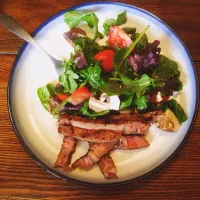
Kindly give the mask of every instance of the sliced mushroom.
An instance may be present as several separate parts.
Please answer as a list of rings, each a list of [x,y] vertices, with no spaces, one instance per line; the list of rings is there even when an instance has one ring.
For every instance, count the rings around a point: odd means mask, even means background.
[[[105,96],[101,96],[100,100],[97,99],[93,97],[90,97],[89,102],[89,108],[95,111],[96,112],[100,112],[108,110],[119,110],[120,102],[120,100],[118,96],[117,95],[111,96],[103,95]],[[107,102],[103,102],[106,100],[107,100]]]
[[[178,120],[174,114],[171,110],[167,109],[165,113],[164,113],[160,116],[158,121],[157,123],[157,127],[165,131],[176,132],[179,130],[180,126],[180,124]]]

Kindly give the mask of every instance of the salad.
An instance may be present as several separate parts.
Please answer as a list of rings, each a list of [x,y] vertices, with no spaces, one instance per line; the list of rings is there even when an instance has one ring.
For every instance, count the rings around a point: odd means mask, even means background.
[[[161,54],[160,41],[156,40],[150,43],[146,34],[149,26],[146,27],[143,32],[138,33],[136,27],[127,27],[121,28],[120,25],[125,24],[127,20],[126,11],[118,15],[116,19],[108,19],[103,23],[104,31],[104,35],[98,31],[98,17],[93,13],[82,13],[75,11],[65,13],[65,21],[71,29],[69,32],[64,33],[64,37],[74,48],[74,52],[68,61],[64,61],[60,67],[64,69],[64,73],[59,76],[57,83],[49,83],[45,86],[38,89],[37,93],[40,100],[45,109],[55,116],[64,112],[68,112],[73,115],[79,115],[91,118],[107,115],[113,111],[121,111],[129,109],[142,113],[161,109],[164,111],[168,108],[175,114],[180,123],[184,122],[187,118],[185,113],[180,105],[175,99],[171,99],[175,91],[181,91],[183,87],[180,77],[180,73],[177,63],[164,55]],[[81,23],[87,23],[89,27],[95,30],[94,37],[89,38],[84,30],[76,27]],[[100,46],[97,41],[101,39],[108,36],[107,46]],[[55,107],[55,98],[57,104]]]
[[[114,19],[108,19],[103,23],[104,33],[100,33],[98,27],[99,20],[95,13],[86,13],[75,11],[71,11],[64,14],[65,22],[69,27],[70,31],[64,33],[64,38],[73,46],[74,51],[71,55],[69,60],[64,60],[60,67],[64,69],[64,73],[59,76],[57,81],[49,83],[45,86],[38,88],[37,93],[43,107],[55,117],[58,118],[58,132],[64,135],[63,143],[54,167],[60,167],[69,172],[77,168],[89,170],[96,164],[98,164],[101,172],[107,178],[117,178],[116,171],[113,160],[109,153],[115,149],[130,150],[149,147],[149,143],[144,136],[152,123],[156,123],[159,128],[165,131],[177,132],[180,127],[180,124],[186,121],[187,117],[181,105],[173,98],[174,94],[182,90],[183,85],[180,79],[180,71],[177,62],[167,57],[161,53],[160,40],[149,41],[147,32],[150,27],[149,24],[142,32],[138,32],[137,27],[128,27],[125,25],[127,21],[127,15],[126,11],[122,12]],[[77,160],[70,167],[71,156],[75,150],[77,139],[85,140],[89,142],[89,146],[88,153]],[[94,34],[93,38],[89,38],[84,30],[79,27],[83,23],[88,25],[92,30]],[[106,36],[107,40],[106,45],[100,45],[99,41]]]

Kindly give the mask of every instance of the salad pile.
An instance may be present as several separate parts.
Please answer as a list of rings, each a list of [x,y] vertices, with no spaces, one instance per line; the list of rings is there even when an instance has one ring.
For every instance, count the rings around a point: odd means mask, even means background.
[[[137,113],[143,113],[151,111],[170,109],[175,115],[180,123],[186,121],[187,117],[184,111],[178,102],[172,98],[175,91],[181,91],[183,87],[180,77],[180,73],[177,63],[164,55],[161,54],[160,41],[149,41],[146,33],[149,28],[149,24],[140,34],[135,27],[120,26],[127,23],[127,16],[126,11],[122,12],[114,19],[108,19],[103,24],[104,30],[104,34],[99,32],[98,26],[99,18],[93,13],[84,13],[76,11],[71,11],[64,14],[65,22],[71,30],[63,34],[65,38],[74,47],[74,51],[68,61],[64,60],[60,67],[64,69],[64,73],[60,75],[56,82],[48,83],[46,86],[38,88],[37,93],[40,100],[45,109],[55,116],[68,112],[72,115],[77,115],[90,118],[94,118],[126,110],[130,110]],[[85,23],[91,28],[94,33],[94,38],[89,38],[86,32],[80,28],[81,23]],[[107,45],[99,45],[98,41],[104,37],[108,37]]]

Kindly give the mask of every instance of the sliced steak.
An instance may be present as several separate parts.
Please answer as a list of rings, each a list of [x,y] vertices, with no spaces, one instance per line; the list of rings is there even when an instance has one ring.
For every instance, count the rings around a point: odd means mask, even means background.
[[[71,170],[73,170],[77,168],[82,168],[80,169],[88,170],[92,168],[94,164],[98,162],[103,156],[107,154],[112,150],[114,149],[117,142],[118,141],[111,143],[94,143],[90,144],[90,146],[86,155],[83,156],[77,160],[72,164]]]
[[[98,130],[113,131],[117,132],[121,134],[145,134],[148,129],[149,129],[150,125],[149,123],[144,120],[141,116],[137,115],[115,115],[105,116],[104,118],[94,119],[88,119],[83,117],[77,116],[71,116],[67,114],[63,114],[65,115],[61,115],[59,121],[59,125],[70,125],[74,127],[91,130]]]
[[[116,172],[117,174],[117,170],[112,159],[110,155],[103,157],[98,163],[99,168],[102,173],[103,174],[105,178],[112,179],[116,179],[118,178]]]
[[[158,110],[156,111],[150,112],[142,114],[141,115],[145,120],[146,121],[150,122],[151,123],[155,123],[159,118],[159,116],[161,116],[163,112],[161,111],[163,110]]]
[[[66,170],[68,169],[68,165],[69,165],[71,161],[71,157],[74,151],[75,151],[76,143],[75,138],[71,136],[64,136],[63,143],[61,147],[61,149],[59,155],[58,155],[56,163],[53,165],[56,167],[60,167]]]
[[[74,169],[78,168],[82,169],[87,170],[91,169],[95,163],[92,159],[88,154],[87,154],[83,156],[77,160],[73,163],[71,168],[70,171],[74,170]]]
[[[117,132],[113,131],[95,130],[83,129],[75,127],[67,126],[63,125],[59,125],[58,130],[59,133],[66,135],[72,135],[76,138],[82,140],[84,140],[90,142],[99,142],[97,143],[104,142],[114,142],[112,141],[117,140],[120,138],[121,134]]]
[[[117,148],[124,150],[129,150],[138,149],[145,148],[149,146],[149,142],[143,137],[145,136],[135,135],[130,135],[126,136],[121,136],[119,143],[119,147]]]

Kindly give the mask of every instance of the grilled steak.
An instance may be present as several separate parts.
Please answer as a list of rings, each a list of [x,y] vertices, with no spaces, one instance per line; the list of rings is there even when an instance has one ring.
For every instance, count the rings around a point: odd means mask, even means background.
[[[116,172],[117,174],[117,170],[112,159],[110,155],[103,157],[98,163],[99,168],[102,173],[103,174],[105,178],[112,179],[116,179],[118,178]]]
[[[124,150],[129,150],[138,149],[145,148],[149,146],[149,142],[142,136],[138,135],[129,135],[127,136],[121,136],[119,143],[119,147],[117,148]]]
[[[159,118],[159,116],[161,116],[163,112],[161,111],[163,110],[159,110],[155,111],[142,114],[141,115],[145,120],[146,121],[153,123],[155,123]]]
[[[76,168],[80,168],[86,170],[88,170],[92,168],[94,164],[98,162],[101,158],[115,148],[115,146],[117,142],[112,142],[114,143],[94,143],[90,144],[90,146],[86,155],[83,156],[77,160],[72,164],[72,168],[70,169],[72,170]]]
[[[100,130],[113,131],[117,132],[121,134],[144,134],[149,129],[150,125],[149,123],[144,120],[141,116],[137,115],[117,115],[105,116],[104,118],[96,119],[88,119],[83,117],[77,116],[72,116],[65,114],[61,115],[59,121],[59,125],[70,125],[74,127],[91,130]]]
[[[59,125],[58,130],[59,133],[66,135],[72,135],[76,138],[81,140],[85,140],[91,142],[112,142],[117,139],[117,140],[120,138],[121,134],[117,132],[112,131],[96,130],[83,129],[75,127],[67,126],[63,125]]]
[[[61,150],[58,156],[56,163],[53,165],[56,167],[60,167],[66,170],[68,169],[68,165],[70,164],[71,160],[71,156],[74,151],[75,151],[75,146],[76,148],[75,143],[76,143],[74,137],[70,136],[65,136],[63,140],[63,143],[61,147]]]

